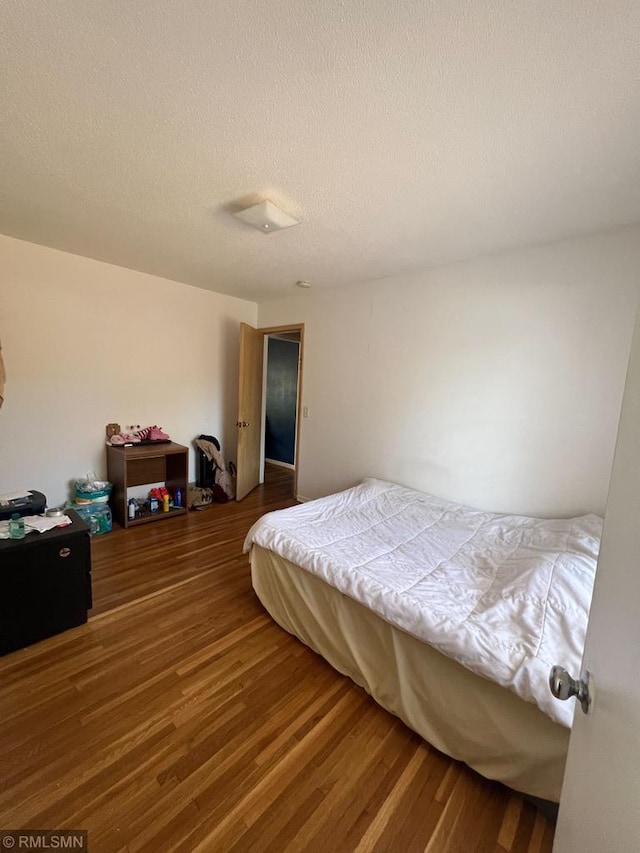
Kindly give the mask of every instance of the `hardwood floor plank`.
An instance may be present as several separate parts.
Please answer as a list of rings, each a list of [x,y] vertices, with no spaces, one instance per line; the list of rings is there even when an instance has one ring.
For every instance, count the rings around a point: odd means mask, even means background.
[[[326,711],[316,727],[292,748],[286,755],[264,774],[245,796],[236,805],[222,821],[217,822],[215,827],[201,840],[194,850],[227,849],[229,824],[233,825],[234,818],[241,816],[244,823],[250,827],[258,820],[290,783],[290,777],[300,765],[304,767],[320,748],[324,738],[334,738],[336,726],[354,725],[362,706],[363,699],[350,692],[343,696],[331,709]]]
[[[336,764],[334,780],[324,779],[321,785],[325,795],[321,805],[292,838],[282,834],[277,838],[282,850],[291,853],[298,851],[322,849],[322,845],[333,850],[353,849],[369,823],[368,806],[375,791],[379,788],[381,779],[391,774],[386,759],[386,751],[397,747],[399,753],[408,748],[394,726],[390,727],[377,713],[375,717],[376,728],[371,735],[363,740],[359,735],[353,752],[342,752],[343,769]]]
[[[87,624],[0,659],[0,811],[3,828],[87,828],[92,853],[148,853],[201,850],[216,853],[351,853],[355,851],[537,853],[551,852],[554,826],[518,795],[484,779],[428,746],[358,687],[273,622],[252,592],[248,560],[241,550],[247,530],[262,513],[293,504],[290,470],[269,470],[270,480],[239,504],[233,503],[92,539],[95,608]]]
[[[521,796],[514,793],[510,796],[508,804],[504,814],[498,837],[498,843],[509,853],[511,853],[517,830],[523,803]]]
[[[408,788],[413,782],[416,775],[430,753],[426,747],[420,744],[416,749],[397,782],[390,791],[383,805],[378,811],[356,849],[356,853],[364,853],[371,850],[375,850],[379,839],[390,820],[394,818],[397,805]]]
[[[290,838],[303,828],[307,829],[322,826],[333,825],[336,814],[330,815],[331,809],[340,802],[354,783],[355,768],[367,764],[362,754],[362,744],[380,730],[381,721],[375,709],[365,702],[361,710],[331,732],[331,738],[306,766],[291,774],[290,778],[273,803],[248,827],[246,832],[232,850],[252,849],[259,853],[273,850],[281,851]],[[352,737],[354,718],[359,737]],[[335,742],[341,742],[342,748],[335,749]],[[304,810],[299,809],[300,801],[306,805]],[[310,812],[306,809],[312,802],[314,806]]]
[[[380,850],[401,850],[405,853],[422,853],[425,845],[424,838],[429,836],[434,832],[443,810],[442,805],[436,801],[434,796],[449,764],[449,760],[432,748],[428,759],[421,767],[412,784],[399,802],[392,820],[377,844]]]

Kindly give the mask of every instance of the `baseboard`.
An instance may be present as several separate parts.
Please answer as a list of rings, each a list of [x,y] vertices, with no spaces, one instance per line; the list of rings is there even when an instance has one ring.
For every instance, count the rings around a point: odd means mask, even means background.
[[[313,500],[309,498],[302,495],[298,494],[295,497],[298,502],[307,502],[311,500]]]
[[[295,470],[295,465],[288,463],[268,458],[265,458],[265,462],[273,465],[285,468],[292,470]]]

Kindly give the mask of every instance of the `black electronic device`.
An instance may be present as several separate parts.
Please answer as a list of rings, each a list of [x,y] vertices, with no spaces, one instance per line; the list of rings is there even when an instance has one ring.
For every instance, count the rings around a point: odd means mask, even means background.
[[[0,520],[8,520],[16,513],[21,516],[39,515],[45,513],[46,502],[46,498],[44,494],[38,491],[30,490],[26,496],[7,501],[6,503],[0,503]]]

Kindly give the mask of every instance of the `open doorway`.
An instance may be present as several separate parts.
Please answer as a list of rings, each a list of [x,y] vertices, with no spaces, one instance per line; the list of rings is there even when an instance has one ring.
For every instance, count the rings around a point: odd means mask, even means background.
[[[300,423],[303,376],[304,324],[293,324],[286,326],[257,329],[245,323],[240,323],[239,380],[237,466],[237,500],[241,500],[257,486],[265,481],[265,470],[271,484],[276,476],[283,495],[297,496],[297,480],[300,445]],[[272,343],[272,359],[269,358],[270,340],[296,345],[297,353],[297,375],[287,368],[284,379],[282,369],[276,371],[272,379],[276,397],[287,397],[287,407],[291,408],[291,392],[295,390],[295,422],[289,417],[284,435],[280,425],[275,424],[278,449],[273,449],[274,417],[270,410],[269,431],[270,437],[269,452],[272,456],[267,457],[267,429],[266,404],[269,361],[274,362],[273,350],[284,348]],[[291,453],[291,431],[293,427],[293,453]],[[288,455],[283,454],[283,447],[288,447]],[[275,460],[267,463],[266,458]]]
[[[264,334],[263,416],[262,457],[264,461],[263,480],[272,483],[276,481],[283,486],[288,482],[293,495],[297,457],[298,411],[300,376],[300,352],[301,334],[299,330],[281,331]]]

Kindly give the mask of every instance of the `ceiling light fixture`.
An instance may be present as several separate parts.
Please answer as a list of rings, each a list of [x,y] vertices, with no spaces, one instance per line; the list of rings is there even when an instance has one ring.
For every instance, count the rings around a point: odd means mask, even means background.
[[[261,202],[238,212],[233,214],[233,216],[265,233],[269,233],[299,224],[299,221],[290,216],[283,211],[275,204],[266,198]]]
[[[296,286],[306,289],[311,288],[312,286],[311,282],[304,280],[300,280],[296,282]]]

